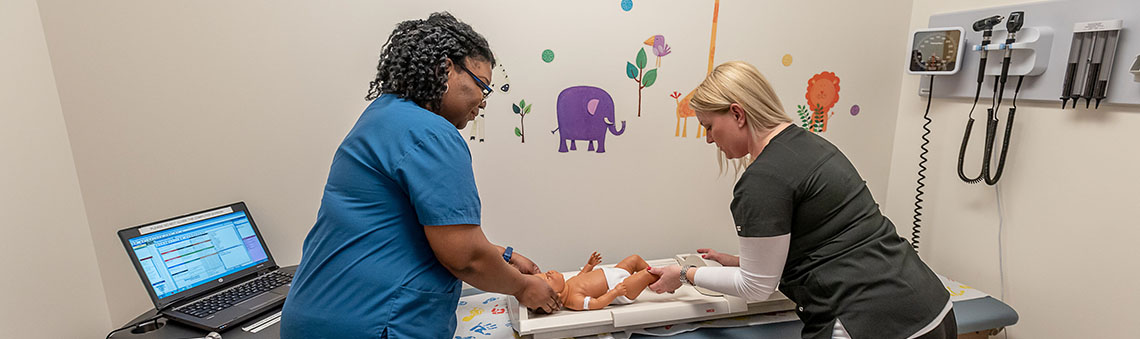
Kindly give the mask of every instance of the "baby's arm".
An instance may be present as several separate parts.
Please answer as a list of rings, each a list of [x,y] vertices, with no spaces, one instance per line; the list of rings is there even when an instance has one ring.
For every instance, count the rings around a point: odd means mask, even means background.
[[[614,299],[627,293],[627,289],[624,283],[619,283],[615,288],[608,291],[598,298],[591,298],[579,293],[573,294],[568,298],[564,304],[564,306],[570,309],[579,311],[586,310],[598,310],[604,308],[613,302]]]
[[[601,263],[602,258],[600,254],[595,251],[591,255],[587,263],[582,269],[579,273],[579,275],[587,273],[593,270],[596,265]]]

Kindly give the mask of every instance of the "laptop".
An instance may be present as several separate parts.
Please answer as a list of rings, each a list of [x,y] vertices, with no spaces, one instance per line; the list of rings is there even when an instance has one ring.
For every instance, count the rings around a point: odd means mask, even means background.
[[[280,271],[244,202],[237,203],[120,230],[118,234],[156,309],[169,319],[210,331],[219,332],[283,304],[291,284],[292,274]]]

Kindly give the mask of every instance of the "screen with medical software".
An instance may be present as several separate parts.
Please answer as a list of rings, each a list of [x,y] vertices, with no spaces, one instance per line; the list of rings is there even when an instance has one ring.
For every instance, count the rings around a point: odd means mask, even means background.
[[[128,239],[130,244],[157,297],[161,299],[258,264],[267,261],[267,256],[245,212],[240,210],[234,212]]]

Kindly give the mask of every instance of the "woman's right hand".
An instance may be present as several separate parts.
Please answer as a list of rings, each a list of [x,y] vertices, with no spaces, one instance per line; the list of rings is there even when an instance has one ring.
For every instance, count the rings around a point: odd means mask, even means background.
[[[558,310],[562,307],[560,299],[557,294],[549,285],[546,281],[539,277],[534,275],[525,275],[523,289],[514,295],[523,306],[532,309],[540,309],[548,314]]]
[[[732,255],[721,253],[709,248],[701,248],[696,251],[701,254],[702,254],[702,258],[707,259],[713,260],[719,263],[724,266],[728,266],[732,267],[739,266],[739,257]]]

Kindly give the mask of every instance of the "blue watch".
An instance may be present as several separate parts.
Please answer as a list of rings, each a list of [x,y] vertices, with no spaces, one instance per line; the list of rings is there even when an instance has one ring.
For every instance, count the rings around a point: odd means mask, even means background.
[[[513,254],[513,249],[511,246],[507,246],[502,256],[505,261],[509,263],[511,258]]]

